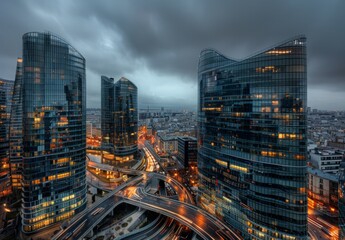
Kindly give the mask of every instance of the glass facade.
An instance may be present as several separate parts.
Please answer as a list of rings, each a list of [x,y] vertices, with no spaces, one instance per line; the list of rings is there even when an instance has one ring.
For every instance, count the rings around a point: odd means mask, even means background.
[[[177,138],[178,144],[178,149],[177,158],[185,168],[187,168],[191,166],[195,166],[197,161],[197,141],[195,138],[191,137],[179,137]]]
[[[199,204],[207,210],[223,220],[242,234],[245,239],[307,239],[307,197],[306,193],[307,181],[306,161],[307,157],[306,116],[307,90],[306,37],[299,36],[248,58],[239,61],[230,59],[214,50],[208,49],[201,52],[198,71],[199,91],[198,116],[198,150],[199,186]]]
[[[8,85],[5,80],[0,79],[0,199],[10,194],[11,192],[11,188],[9,164],[9,153],[8,148],[9,150],[8,137],[8,116],[7,112],[8,106],[7,94],[8,90]]]
[[[85,60],[82,55],[64,40],[49,33],[30,32],[23,36],[23,140],[22,210],[22,226],[24,232],[34,232],[55,222],[63,220],[72,216],[83,210],[86,206],[86,93]]]
[[[114,80],[113,78],[109,78],[105,76],[101,76],[101,127],[102,141],[102,145],[103,149],[107,149],[111,150],[113,148],[113,144],[112,144],[114,136],[113,124],[114,120],[113,120],[114,98]]]
[[[138,150],[138,103],[138,91],[136,86],[129,80],[123,77],[115,83],[113,79],[102,76],[102,104],[102,146],[106,148],[106,146],[111,146],[112,152],[115,156],[115,160],[123,161],[132,160],[135,158]]]
[[[138,100],[137,102],[138,92],[137,87],[130,81],[123,77],[115,83],[114,87],[114,154],[117,156],[122,156],[122,157],[134,155],[138,149],[137,145],[138,143]]]
[[[11,181],[13,190],[17,190],[21,189],[22,164],[23,136],[22,119],[23,115],[22,106],[22,70],[23,72],[22,65],[22,58],[17,58],[17,64],[15,80],[12,99],[11,115],[10,120],[9,138],[10,150],[9,159],[10,157]]]
[[[12,192],[11,189],[10,175],[9,154],[9,145],[8,141],[9,137],[9,126],[11,106],[11,100],[13,89],[14,81],[10,80],[0,79],[0,198],[8,195]]]

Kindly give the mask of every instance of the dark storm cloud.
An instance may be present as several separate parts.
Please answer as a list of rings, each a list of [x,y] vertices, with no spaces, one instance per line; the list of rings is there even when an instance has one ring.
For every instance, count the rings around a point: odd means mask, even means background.
[[[336,104],[330,98],[321,104],[324,108],[345,109],[339,101],[345,90],[345,46],[345,34],[343,30],[345,2],[341,0],[279,1],[275,0],[229,1],[222,0],[216,1],[185,0],[169,1],[150,0],[146,1],[135,0],[129,1],[63,1],[2,1],[0,10],[1,36],[0,76],[6,78],[14,78],[15,59],[20,53],[22,34],[29,31],[41,31],[48,30],[63,36],[87,58],[88,106],[99,106],[100,92],[100,74],[118,78],[124,75],[129,77],[139,88],[141,103],[145,105],[160,103],[161,104],[196,105],[196,78],[198,55],[203,48],[210,47],[216,48],[228,56],[241,59],[255,52],[303,32],[308,37],[308,64],[309,102],[314,108],[313,101],[321,91],[327,96],[339,94]]]

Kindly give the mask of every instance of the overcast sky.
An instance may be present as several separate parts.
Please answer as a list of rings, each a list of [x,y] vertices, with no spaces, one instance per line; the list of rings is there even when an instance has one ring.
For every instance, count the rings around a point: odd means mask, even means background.
[[[27,32],[36,31],[49,31],[63,37],[86,58],[87,70],[87,107],[100,107],[100,79],[102,74],[117,79],[124,76],[136,84],[139,90],[139,100],[141,107],[171,106],[185,108],[197,107],[197,69],[198,57],[201,50],[208,47],[217,49],[229,57],[240,59],[298,34],[306,34],[308,43],[308,105],[314,108],[333,110],[345,110],[345,0],[339,0],[254,0],[250,1],[240,0],[236,1],[224,0],[173,0],[169,1],[157,0],[125,0],[121,1],[89,0],[53,0],[49,1],[39,0],[0,0],[0,78],[14,79],[16,62],[16,58],[22,54],[22,35]]]

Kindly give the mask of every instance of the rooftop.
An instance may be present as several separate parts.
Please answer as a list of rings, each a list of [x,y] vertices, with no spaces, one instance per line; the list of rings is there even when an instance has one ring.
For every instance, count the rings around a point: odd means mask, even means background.
[[[320,177],[321,178],[336,182],[338,182],[339,177],[338,175],[326,173],[318,169],[310,167],[308,167],[307,170],[309,174],[312,174]]]

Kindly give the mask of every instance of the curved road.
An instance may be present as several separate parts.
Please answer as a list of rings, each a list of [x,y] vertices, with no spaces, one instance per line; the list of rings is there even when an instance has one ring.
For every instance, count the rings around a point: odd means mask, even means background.
[[[142,174],[132,179],[128,182],[119,186],[94,204],[91,208],[87,208],[83,214],[72,223],[64,230],[61,231],[53,237],[53,240],[78,239],[84,237],[106,216],[121,202],[126,202],[133,205],[145,208],[145,209],[161,213],[178,221],[192,229],[199,235],[205,239],[223,239],[238,240],[243,238],[227,227],[223,222],[207,213],[201,209],[190,204],[174,200],[152,196],[145,193],[141,187],[137,187],[136,185],[143,180],[147,180],[148,175]],[[102,208],[105,209],[95,215],[94,216],[94,211]]]

